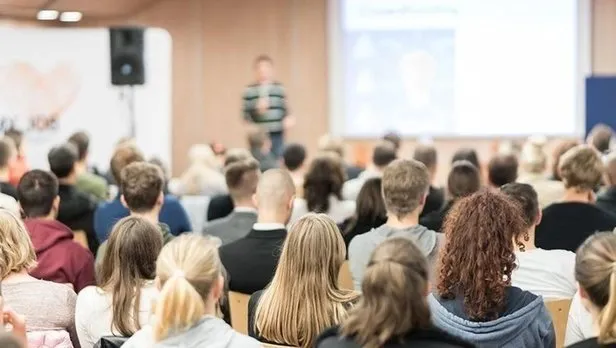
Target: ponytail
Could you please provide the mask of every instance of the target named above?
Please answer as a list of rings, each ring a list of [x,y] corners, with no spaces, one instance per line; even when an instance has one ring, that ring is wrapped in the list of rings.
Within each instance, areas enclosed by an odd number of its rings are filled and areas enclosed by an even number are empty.
[[[599,331],[598,342],[601,344],[607,344],[616,342],[616,268],[611,273],[609,281],[609,296],[608,301],[601,311],[598,319]]]

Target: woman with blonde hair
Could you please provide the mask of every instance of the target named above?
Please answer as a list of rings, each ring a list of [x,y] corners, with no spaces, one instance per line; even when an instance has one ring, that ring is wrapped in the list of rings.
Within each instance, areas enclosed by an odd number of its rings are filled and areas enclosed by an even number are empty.
[[[358,299],[358,294],[351,290],[343,290],[339,288],[337,282],[339,271],[345,259],[345,245],[340,232],[332,219],[323,214],[308,214],[292,224],[282,250],[278,266],[271,282],[267,288],[252,295],[249,302],[249,334],[263,341],[297,347],[313,347],[315,337],[325,329],[339,323],[347,316],[347,312]]]
[[[388,239],[375,249],[367,266],[362,283],[362,296],[358,303],[349,313],[348,317],[342,321],[339,327],[333,327],[325,331],[317,340],[316,348],[373,348],[388,347],[393,348],[416,347],[473,347],[456,339],[433,327],[427,299],[430,289],[428,278],[429,272],[426,258],[414,243],[406,238],[397,237]]]
[[[0,274],[2,293],[2,298],[4,306],[27,318],[27,329],[30,335],[35,339],[38,334],[53,331],[56,336],[64,334],[72,343],[74,347],[80,347],[78,338],[75,330],[74,315],[76,296],[70,285],[56,283],[35,279],[27,273],[37,265],[35,252],[27,231],[21,220],[13,213],[5,209],[0,209]]]
[[[527,141],[523,146],[520,155],[520,164],[522,173],[516,182],[532,185],[537,192],[539,200],[540,207],[545,207],[560,200],[564,195],[565,190],[562,182],[549,179],[546,172],[548,165],[548,158],[544,149],[547,141],[545,137],[536,137],[529,137]]]
[[[219,166],[217,158],[209,145],[201,144],[197,144],[190,147],[189,154],[190,166],[181,176],[179,180],[178,190],[177,194],[181,195],[200,196],[213,196],[223,194],[227,192],[226,182]]]
[[[156,284],[160,290],[154,309],[153,324],[139,331],[124,344],[122,348],[176,347],[192,348],[203,347],[240,348],[255,348],[261,346],[256,340],[237,333],[221,319],[217,317],[219,300],[223,294],[224,281],[217,246],[213,240],[196,234],[184,234],[164,246],[157,260],[156,267]]]
[[[116,336],[129,337],[148,323],[152,303],[157,293],[154,281],[156,266],[156,259],[162,248],[163,242],[160,231],[157,226],[142,218],[130,216],[120,220],[114,227],[109,238],[108,242],[99,271],[99,281],[100,287],[91,286],[84,289],[80,292],[76,303],[75,316],[77,331],[82,348],[92,348],[101,337],[112,335]]]

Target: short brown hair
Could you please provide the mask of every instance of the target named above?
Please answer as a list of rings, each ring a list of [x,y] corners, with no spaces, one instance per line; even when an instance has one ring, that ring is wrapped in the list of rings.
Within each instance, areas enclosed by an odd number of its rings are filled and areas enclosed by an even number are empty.
[[[561,142],[556,146],[552,155],[552,175],[555,180],[562,180],[559,171],[559,167],[561,158],[563,154],[580,144],[580,142],[576,140],[566,140]]]
[[[151,211],[155,206],[159,196],[163,190],[164,182],[162,171],[157,165],[144,162],[136,162],[130,164],[123,169],[121,173],[121,193],[130,211],[138,213]]]
[[[73,134],[69,137],[68,142],[72,143],[76,146],[78,153],[78,160],[83,161],[87,157],[89,146],[90,140],[88,134],[83,131],[80,131]]]
[[[268,136],[268,134],[261,128],[254,128],[256,129],[250,131],[248,135],[248,143],[250,148],[253,149],[257,149],[262,148],[267,140]]]
[[[448,191],[452,199],[456,199],[464,197],[477,192],[481,187],[481,175],[478,169],[471,162],[464,160],[454,162],[448,175],[447,186]]]
[[[236,161],[225,167],[225,179],[231,196],[235,198],[243,198],[251,196],[255,193],[259,177],[259,164],[254,158],[249,158],[244,160]]]
[[[396,150],[393,144],[387,141],[383,141],[376,145],[373,151],[372,157],[372,161],[374,165],[381,168],[386,166],[396,159],[397,159],[397,155]]]
[[[437,151],[435,147],[431,145],[420,145],[414,149],[413,159],[414,159],[424,164],[427,168],[432,169],[436,168],[437,162]]]
[[[600,152],[603,153],[607,152],[610,148],[611,142],[613,135],[613,131],[611,127],[605,124],[600,123],[594,126],[591,130],[587,138],[587,143],[593,147]]]
[[[500,154],[493,157],[488,164],[488,179],[491,184],[496,187],[500,187],[506,184],[514,182],[517,180],[518,172],[518,160],[516,156],[511,154]]]
[[[586,145],[578,145],[568,151],[561,157],[559,167],[559,173],[562,178],[566,188],[576,188],[582,191],[588,191],[592,190],[600,184],[604,170],[604,166],[598,151],[590,146]]]
[[[388,212],[393,214],[399,218],[401,218],[413,212],[423,203],[422,201],[427,193],[430,185],[430,180],[428,171],[425,165],[418,161],[412,160],[399,159],[394,161],[385,168],[382,179],[382,188],[385,205]]]
[[[111,171],[114,179],[117,185],[121,185],[121,173],[124,168],[130,164],[136,162],[141,162],[145,161],[143,154],[135,147],[131,145],[120,145],[115,151],[111,159],[110,164]]]
[[[5,138],[0,138],[0,168],[4,168],[7,167],[12,156],[14,151],[14,146],[11,139],[7,137],[3,137]]]

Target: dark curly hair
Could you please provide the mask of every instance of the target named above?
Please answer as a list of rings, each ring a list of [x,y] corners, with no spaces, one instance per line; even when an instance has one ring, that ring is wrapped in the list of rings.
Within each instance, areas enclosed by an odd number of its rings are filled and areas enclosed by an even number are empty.
[[[446,243],[441,253],[439,264],[440,270],[437,292],[442,298],[452,299],[463,295],[464,310],[471,321],[490,321],[498,318],[505,305],[505,290],[511,283],[511,274],[515,267],[515,256],[512,238],[526,228],[520,208],[501,192],[484,189],[476,193],[460,200],[449,213],[444,224],[444,232],[446,236]]]
[[[330,207],[329,200],[330,194],[342,200],[342,189],[346,176],[340,159],[336,156],[326,153],[317,156],[312,162],[306,174],[303,187],[304,189],[304,197],[306,201],[309,212],[323,213],[327,213]]]

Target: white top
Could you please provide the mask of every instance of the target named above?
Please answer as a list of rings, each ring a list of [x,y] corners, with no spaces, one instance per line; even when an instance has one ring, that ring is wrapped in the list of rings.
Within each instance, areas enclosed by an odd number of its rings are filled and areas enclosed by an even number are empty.
[[[517,263],[518,267],[512,272],[512,285],[541,296],[545,299],[557,299],[572,298],[577,289],[576,282],[574,277],[575,255],[573,252],[562,250],[546,250],[539,248],[523,252],[516,252]]]
[[[594,332],[592,315],[584,308],[578,291],[572,301],[569,313],[565,337],[565,347],[581,341],[597,336]]]
[[[112,299],[110,294],[105,293],[101,288],[90,286],[83,289],[78,295],[75,310],[75,323],[81,348],[92,348],[101,337],[112,335],[111,327],[112,317]],[[151,281],[141,289],[141,293],[139,313],[139,322],[142,327],[148,324],[154,301],[158,293],[153,281]],[[130,313],[124,313],[125,316]]]
[[[332,195],[329,199],[329,209],[326,213],[336,224],[340,224],[353,215],[355,211],[355,201],[341,200]],[[290,219],[289,223],[293,223],[303,216],[309,213],[306,200],[302,198],[295,198],[291,219]]]

